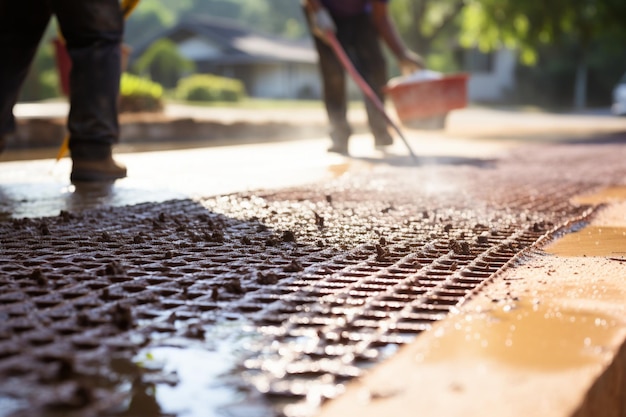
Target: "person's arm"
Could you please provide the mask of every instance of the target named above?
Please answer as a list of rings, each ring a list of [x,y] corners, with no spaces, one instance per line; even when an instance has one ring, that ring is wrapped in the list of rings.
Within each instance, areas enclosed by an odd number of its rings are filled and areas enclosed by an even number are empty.
[[[326,9],[319,0],[304,0],[304,6],[306,11],[309,16],[312,25],[313,33],[322,40],[326,40],[326,34],[329,32],[336,33],[336,28],[332,18]]]
[[[380,36],[398,60],[402,72],[406,74],[414,72],[425,67],[422,57],[417,54],[406,47],[399,34],[396,27],[391,18],[388,11],[388,6],[386,2],[373,0],[372,17],[374,24]]]
[[[316,12],[322,8],[322,6],[319,0],[304,0],[304,5],[306,9],[309,13],[314,13]]]

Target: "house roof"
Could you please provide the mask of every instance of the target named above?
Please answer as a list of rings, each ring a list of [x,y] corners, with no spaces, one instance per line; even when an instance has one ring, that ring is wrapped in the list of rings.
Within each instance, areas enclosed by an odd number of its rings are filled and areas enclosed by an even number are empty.
[[[194,39],[203,41],[217,51],[213,56],[204,58],[205,61],[213,61],[217,63],[229,63],[233,64],[252,63],[290,62],[297,63],[316,63],[317,56],[310,40],[296,41],[275,36],[252,30],[232,20],[207,16],[184,19],[175,26],[160,33],[152,39],[134,50],[133,58],[140,56],[153,43],[159,39],[168,38],[178,44]]]

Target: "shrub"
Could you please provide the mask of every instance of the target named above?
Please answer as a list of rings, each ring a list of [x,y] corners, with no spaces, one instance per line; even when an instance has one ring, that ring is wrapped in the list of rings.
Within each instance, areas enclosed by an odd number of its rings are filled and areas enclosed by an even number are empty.
[[[133,72],[149,75],[151,79],[161,84],[167,89],[175,87],[179,79],[186,73],[192,72],[195,67],[194,63],[183,57],[179,52],[175,43],[168,39],[160,39],[152,44],[133,65]]]
[[[163,96],[163,89],[161,85],[150,80],[146,79],[127,73],[123,73],[121,78],[120,91],[120,112],[162,111],[163,105],[162,100]]]
[[[245,97],[245,89],[243,83],[239,80],[207,74],[196,74],[180,80],[176,89],[176,97],[180,100],[210,102],[221,101],[234,102],[239,101]]]

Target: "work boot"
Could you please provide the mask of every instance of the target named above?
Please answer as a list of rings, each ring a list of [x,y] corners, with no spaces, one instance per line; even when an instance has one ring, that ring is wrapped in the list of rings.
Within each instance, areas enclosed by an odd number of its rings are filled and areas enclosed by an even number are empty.
[[[348,146],[349,138],[352,132],[350,128],[347,124],[345,125],[335,126],[331,129],[330,136],[332,143],[332,145],[328,148],[328,152],[337,153],[343,155],[349,155]]]
[[[127,170],[125,166],[116,162],[110,155],[108,158],[91,160],[89,159],[77,159],[73,160],[73,165],[70,180],[73,182],[86,182],[109,181],[113,181],[127,176]]]
[[[337,153],[345,156],[349,155],[348,147],[347,143],[343,144],[339,143],[334,143],[326,150],[330,153]]]
[[[383,150],[392,145],[394,141],[392,136],[391,136],[387,131],[376,134],[374,134],[375,140],[375,148],[379,150]]]

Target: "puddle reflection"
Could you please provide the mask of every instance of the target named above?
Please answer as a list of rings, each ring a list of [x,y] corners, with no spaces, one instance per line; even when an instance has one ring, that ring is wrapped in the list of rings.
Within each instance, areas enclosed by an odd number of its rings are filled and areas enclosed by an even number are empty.
[[[148,417],[157,416],[200,417],[264,417],[276,415],[272,407],[261,398],[253,398],[253,394],[241,388],[243,384],[239,374],[243,355],[248,344],[257,338],[256,334],[245,331],[242,323],[228,323],[209,330],[204,341],[190,347],[188,340],[178,339],[160,342],[160,346],[148,347],[135,356],[134,361],[143,371],[141,381],[133,383],[132,396],[127,411],[119,415],[126,416]]]
[[[533,303],[529,301],[520,301],[497,310],[479,315],[467,315],[464,320],[458,320],[453,327],[442,332],[422,359],[426,361],[445,361],[456,358],[491,361],[514,367],[549,372],[574,368],[596,363],[603,354],[605,348],[611,341],[619,327],[615,318],[601,314]]]
[[[149,408],[156,405],[165,413],[181,416],[218,416],[217,409],[238,399],[237,393],[223,384],[219,379],[232,370],[235,359],[230,351],[226,347],[213,351],[196,348],[160,347],[150,349],[139,357],[140,363],[147,367],[162,366],[162,374],[173,375],[177,380],[175,384],[161,382],[154,385],[154,404],[144,402]],[[140,411],[145,413],[146,409],[135,409],[135,412]]]
[[[591,256],[612,257],[622,257],[626,258],[626,228],[620,227],[610,227],[588,226],[581,230],[564,236],[556,241],[543,248],[547,252],[555,255],[573,257]]]

